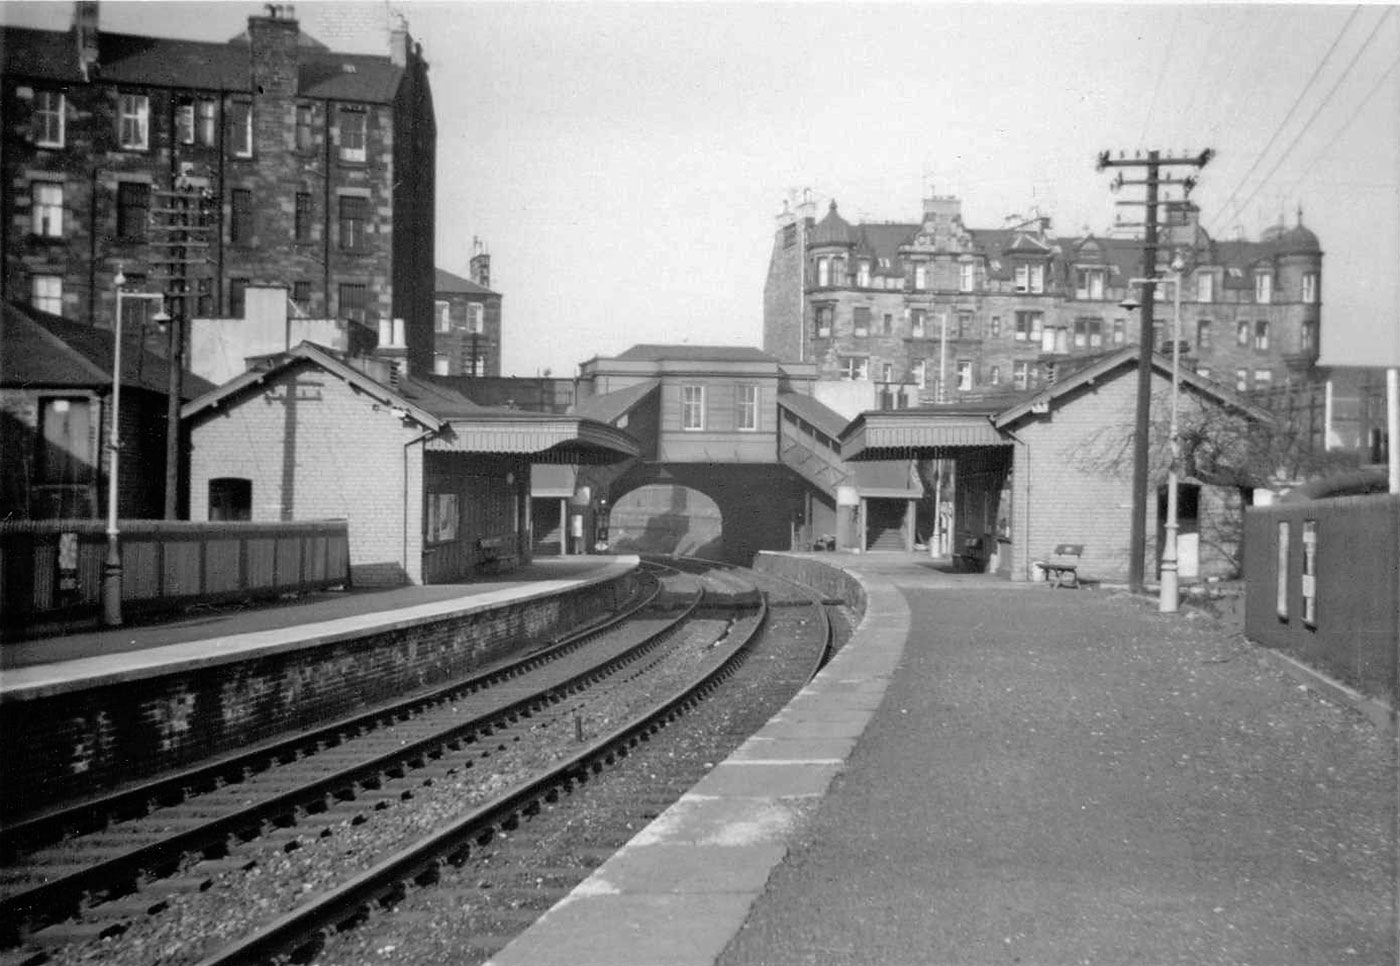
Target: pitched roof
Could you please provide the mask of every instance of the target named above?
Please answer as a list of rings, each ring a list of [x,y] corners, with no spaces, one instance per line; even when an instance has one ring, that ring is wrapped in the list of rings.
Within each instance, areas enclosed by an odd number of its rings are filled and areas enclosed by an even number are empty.
[[[11,387],[109,389],[115,348],[113,331],[76,322],[13,303],[5,303],[0,310],[0,384]],[[137,334],[123,329],[122,386],[140,388],[163,394],[168,393],[170,372],[164,357],[139,347]],[[189,400],[213,388],[211,383],[187,371],[182,380],[182,399]]]
[[[454,274],[438,267],[435,271],[435,279],[434,292],[446,294],[461,294],[493,296],[499,294],[473,281]]]
[[[1102,356],[1096,360],[1073,371],[1059,376],[1053,385],[1024,397],[1016,403],[993,416],[993,424],[1000,429],[1011,425],[1037,409],[1084,385],[1088,385],[1113,373],[1120,368],[1136,367],[1141,346],[1135,344]],[[1185,367],[1180,367],[1178,379],[1181,385],[1188,386],[1245,415],[1260,422],[1271,422],[1273,417],[1267,410],[1251,402],[1228,387],[1204,377]],[[1154,352],[1151,361],[1154,369],[1167,378],[1171,378],[1171,365],[1168,357]]]
[[[661,384],[659,379],[649,379],[632,386],[609,393],[589,397],[580,401],[575,408],[575,414],[610,424],[637,406]]]
[[[757,348],[742,346],[713,346],[691,345],[639,344],[631,347],[613,358],[625,361],[697,361],[720,362],[749,362],[758,361],[778,363],[777,357]]]
[[[99,33],[98,60],[100,82],[250,92],[253,87],[246,35],[224,43],[103,32]],[[379,103],[392,102],[404,73],[385,56],[334,52],[302,33],[299,45],[299,96]],[[0,45],[7,74],[71,83],[82,83],[72,32],[10,27],[0,29]]]
[[[837,439],[849,422],[846,418],[810,395],[802,393],[781,393],[777,398],[778,404],[833,439]]]
[[[289,350],[263,357],[263,365],[250,369],[188,403],[182,408],[182,419],[190,419],[224,406],[248,390],[265,382],[275,374],[298,366],[315,365],[335,375],[379,403],[402,409],[413,419],[428,428],[439,429],[444,421],[390,387],[344,362],[332,351],[309,342],[303,342]]]
[[[190,419],[215,410],[277,373],[298,366],[315,365],[346,381],[372,400],[398,410],[435,434],[424,442],[428,449],[443,452],[480,452],[524,454],[538,462],[605,463],[639,455],[637,443],[623,431],[588,418],[479,406],[454,390],[432,382],[404,377],[396,387],[388,386],[342,360],[336,353],[306,341],[287,351],[266,357],[266,366],[244,373],[183,406],[182,418]]]

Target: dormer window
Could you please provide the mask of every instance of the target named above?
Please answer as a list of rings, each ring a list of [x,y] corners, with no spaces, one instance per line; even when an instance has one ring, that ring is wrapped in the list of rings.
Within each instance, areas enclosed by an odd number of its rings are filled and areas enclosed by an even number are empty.
[[[1019,293],[1027,293],[1038,294],[1044,292],[1044,264],[1027,264],[1023,263],[1015,266],[1015,291]]]
[[[859,262],[857,282],[857,287],[866,288],[870,287],[871,275],[871,268],[869,260],[863,260]]]
[[[1272,273],[1265,271],[1255,273],[1255,302],[1262,304],[1270,303],[1272,294]]]
[[[975,291],[976,275],[976,266],[974,262],[967,261],[961,263],[959,267],[959,292],[968,293]]]

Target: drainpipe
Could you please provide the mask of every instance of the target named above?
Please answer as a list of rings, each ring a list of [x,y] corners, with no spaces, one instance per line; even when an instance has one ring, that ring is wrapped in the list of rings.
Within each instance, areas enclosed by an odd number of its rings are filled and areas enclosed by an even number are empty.
[[[406,576],[409,572],[408,547],[409,512],[408,507],[409,494],[408,479],[408,451],[411,446],[422,443],[440,432],[436,428],[428,430],[403,444],[402,473],[402,546],[401,553],[402,561]]]

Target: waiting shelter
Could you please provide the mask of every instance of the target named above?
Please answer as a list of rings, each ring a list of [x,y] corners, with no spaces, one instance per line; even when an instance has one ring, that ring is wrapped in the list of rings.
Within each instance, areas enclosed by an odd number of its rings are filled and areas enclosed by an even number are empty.
[[[1132,529],[1131,460],[1140,347],[1129,346],[1061,374],[1054,384],[1035,391],[953,405],[861,413],[840,436],[842,458],[851,461],[904,459],[952,461],[954,468],[954,552],[966,554],[977,567],[1018,581],[1042,578],[1034,564],[1062,544],[1083,544],[1082,573],[1103,581],[1127,579]],[[1202,452],[1184,466],[1182,488],[1189,496],[1182,526],[1182,546],[1195,554],[1190,573],[1183,567],[1183,578],[1227,575],[1239,571],[1240,520],[1247,497],[1238,485],[1223,485],[1204,472],[1207,462]],[[1180,371],[1178,404],[1182,423],[1213,442],[1211,466],[1239,458],[1252,424],[1270,422],[1269,414],[1226,387],[1184,369]],[[1172,380],[1171,360],[1155,354],[1151,361],[1150,487],[1163,490],[1170,458],[1168,423]],[[1136,523],[1147,531],[1149,554],[1158,555],[1164,501],[1149,500],[1147,517]]]

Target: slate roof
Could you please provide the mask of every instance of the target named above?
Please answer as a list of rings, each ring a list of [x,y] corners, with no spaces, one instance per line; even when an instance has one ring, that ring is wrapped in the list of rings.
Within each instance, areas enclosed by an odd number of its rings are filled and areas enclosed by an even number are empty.
[[[854,245],[857,239],[856,233],[848,222],[838,213],[836,201],[832,200],[827,214],[815,227],[808,243],[813,246],[832,245]]]
[[[778,364],[777,357],[756,348],[741,346],[713,346],[691,345],[637,344],[612,358],[621,361],[770,362]]]
[[[8,302],[0,308],[0,385],[11,388],[56,389],[60,388],[105,390],[110,387],[114,349],[113,334],[110,330],[76,322]],[[169,393],[169,369],[164,358],[146,350],[138,351],[135,332],[123,332],[122,387],[140,388],[162,394]],[[212,383],[186,371],[182,386],[182,400],[189,400],[214,388]]]
[[[778,404],[813,426],[834,440],[839,436],[849,422],[846,418],[810,395],[802,393],[780,393],[777,398]]]
[[[575,408],[576,414],[584,417],[611,424],[630,411],[656,389],[661,384],[659,379],[650,379],[629,387],[609,393],[589,397],[580,401]]]
[[[434,293],[498,296],[499,294],[473,281],[454,274],[445,270],[438,268],[435,276]]]
[[[252,83],[246,35],[221,43],[103,32],[99,34],[97,82],[250,92]],[[374,103],[391,103],[404,73],[385,56],[334,52],[302,33],[299,68],[299,96]],[[0,29],[0,50],[6,75],[82,84],[72,32],[10,27]]]

